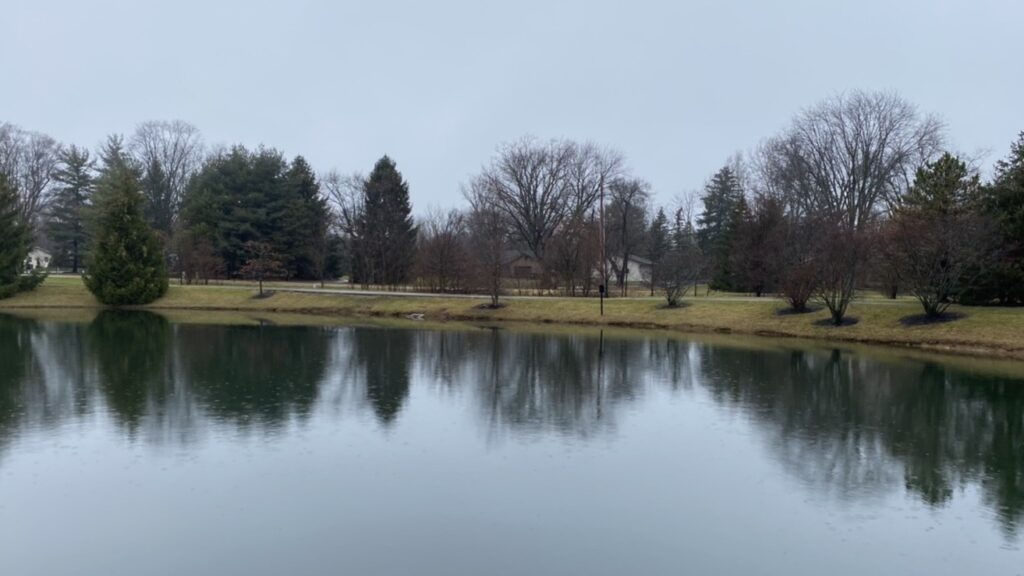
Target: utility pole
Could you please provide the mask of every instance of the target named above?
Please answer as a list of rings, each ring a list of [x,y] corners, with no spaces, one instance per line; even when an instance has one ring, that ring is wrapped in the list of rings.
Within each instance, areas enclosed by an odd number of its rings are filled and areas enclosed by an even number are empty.
[[[600,179],[600,211],[599,220],[600,232],[599,236],[600,240],[601,276],[601,284],[599,285],[600,305],[600,315],[604,316],[604,300],[607,290],[607,264],[606,251],[605,228],[604,215],[605,217],[605,208],[604,191],[605,187],[604,174]]]

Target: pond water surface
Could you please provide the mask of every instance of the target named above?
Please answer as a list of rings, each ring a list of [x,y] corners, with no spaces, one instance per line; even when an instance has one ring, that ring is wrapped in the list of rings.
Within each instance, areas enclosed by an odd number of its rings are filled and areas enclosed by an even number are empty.
[[[65,323],[0,316],[0,573],[6,576],[236,574],[242,575],[755,574],[1024,574],[1024,379],[928,361],[831,349],[634,334],[577,334],[482,328],[436,330],[350,326],[302,327],[175,324],[153,314],[104,312],[88,323]]]

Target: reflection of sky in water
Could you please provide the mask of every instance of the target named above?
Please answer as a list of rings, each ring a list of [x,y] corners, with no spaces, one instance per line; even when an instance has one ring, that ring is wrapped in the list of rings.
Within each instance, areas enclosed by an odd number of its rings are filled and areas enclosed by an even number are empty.
[[[211,327],[167,324],[155,316],[101,316],[92,326],[0,320],[0,519],[1,565],[25,571],[39,561],[44,573],[168,574],[239,570],[249,574],[315,573],[454,573],[658,573],[662,572],[769,573],[1004,573],[1023,564],[1017,527],[1024,509],[1023,382],[963,374],[915,361],[883,362],[848,354],[758,350],[677,340],[530,334],[499,330],[425,331],[342,328]]]

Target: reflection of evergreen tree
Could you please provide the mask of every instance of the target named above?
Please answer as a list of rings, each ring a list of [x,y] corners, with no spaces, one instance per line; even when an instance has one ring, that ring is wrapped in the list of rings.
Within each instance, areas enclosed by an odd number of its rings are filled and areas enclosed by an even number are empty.
[[[366,394],[380,422],[385,425],[390,425],[395,421],[409,393],[410,377],[413,349],[413,332],[406,330],[390,330],[370,328],[354,328],[353,333],[353,360],[365,379]]]
[[[310,327],[241,326],[217,327],[194,325],[181,325],[178,330],[180,360],[187,380],[205,409],[215,416],[244,424],[257,423],[276,427],[293,416],[308,417],[318,395],[318,387],[323,377],[332,332],[326,328]]]
[[[1015,535],[1024,519],[1024,387],[1020,381],[998,378],[966,377],[961,392],[982,409],[972,411],[971,419],[978,448],[974,453],[978,458],[984,497],[987,503],[994,508],[1008,534]]]
[[[103,312],[89,325],[33,322],[0,315],[0,451],[22,428],[55,425],[80,413],[94,413],[100,397],[120,425],[150,441],[150,428],[166,437],[183,437],[184,428],[208,426],[210,416],[237,427],[262,426],[272,429],[313,412],[332,349],[343,354],[341,380],[385,426],[395,422],[409,398],[413,366],[420,368],[426,382],[467,387],[489,432],[556,433],[586,438],[615,427],[616,416],[654,381],[673,387],[698,383],[717,404],[747,413],[780,464],[807,484],[849,501],[901,489],[933,507],[946,506],[964,486],[976,486],[1008,535],[1015,535],[1024,519],[1024,386],[1019,380],[964,373],[917,361],[884,362],[838,351],[766,351],[651,339],[617,339],[586,335],[533,334],[502,330],[443,332],[358,328],[175,326],[148,312]]]
[[[88,330],[89,345],[99,371],[101,390],[111,411],[122,425],[132,432],[136,431],[151,398],[160,401],[166,398],[166,375],[170,329],[168,323],[161,315],[140,311],[103,310],[91,323]]]

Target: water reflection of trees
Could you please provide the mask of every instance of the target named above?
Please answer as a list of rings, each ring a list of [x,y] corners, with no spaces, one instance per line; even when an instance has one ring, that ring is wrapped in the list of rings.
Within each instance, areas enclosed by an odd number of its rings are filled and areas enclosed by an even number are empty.
[[[4,446],[23,430],[29,428],[47,430],[60,425],[69,419],[88,413],[92,392],[87,384],[82,381],[83,363],[88,355],[82,348],[84,325],[67,325],[65,330],[51,330],[48,326],[11,316],[0,314],[0,454],[4,450]]]
[[[357,380],[365,389],[365,396],[377,417],[382,424],[388,425],[394,422],[407,398],[409,393],[412,360],[414,347],[412,333],[405,330],[387,330],[368,328],[355,328],[350,333],[351,367],[355,372]]]
[[[973,483],[981,487],[984,499],[997,513],[1005,530],[1013,534],[1024,517],[1024,382],[1002,378],[961,373],[923,362],[879,362],[843,353],[817,354],[805,352],[771,353],[722,347],[702,347],[705,386],[719,402],[744,409],[766,432],[769,444],[788,469],[809,484],[844,499],[875,495],[901,484],[931,506],[941,506],[952,499],[955,489]]]
[[[176,347],[175,362],[195,401],[214,419],[232,423],[243,428],[260,426],[273,430],[292,420],[302,421],[309,417],[318,397],[318,389],[323,378],[333,331],[317,327],[282,328],[271,326],[238,326],[216,327],[197,325],[178,325],[175,337]]]
[[[606,338],[600,335],[533,334],[495,329],[467,331],[416,331],[395,329],[250,326],[227,327],[169,324],[157,315],[105,311],[90,324],[41,323],[0,316],[0,452],[25,429],[47,428],[103,410],[126,436],[153,444],[196,442],[214,426],[271,434],[290,425],[303,426],[321,409],[323,417],[344,417],[331,409],[341,406],[370,414],[385,427],[400,421],[415,386],[457,399],[474,411],[486,436],[559,434],[584,438],[613,433],[624,409],[650,390],[692,388],[706,391],[719,406],[748,414],[777,461],[805,485],[839,498],[861,499],[906,489],[933,506],[945,506],[962,486],[976,486],[1011,534],[1024,517],[1024,381],[969,374],[918,361],[884,362],[842,352],[768,351],[705,345],[670,339]]]
[[[164,318],[155,314],[107,310],[101,312],[88,327],[87,338],[92,356],[99,372],[99,384],[109,409],[120,425],[134,434],[137,430],[145,414],[160,413],[170,393],[168,369],[170,326]]]
[[[565,434],[586,437],[614,428],[616,407],[635,399],[651,369],[645,361],[643,340],[604,340],[602,336],[540,335],[492,330],[476,334],[465,380],[473,384],[478,405],[490,431],[495,434],[505,430],[535,433],[550,430]]]
[[[0,315],[0,456],[7,442],[16,436],[25,419],[30,405],[40,401],[37,395],[32,394],[40,389],[39,384],[42,371],[33,348],[32,339],[33,333],[39,331],[33,323],[18,320],[8,316]]]

